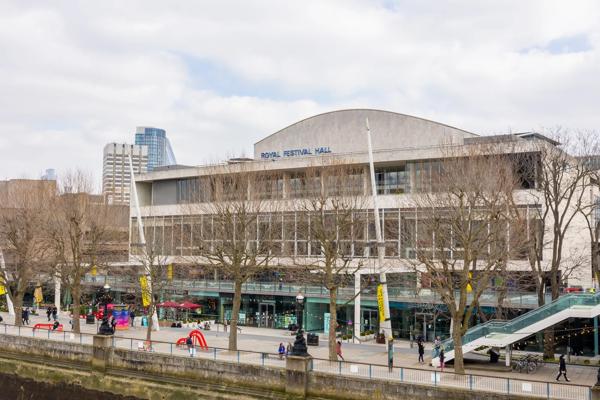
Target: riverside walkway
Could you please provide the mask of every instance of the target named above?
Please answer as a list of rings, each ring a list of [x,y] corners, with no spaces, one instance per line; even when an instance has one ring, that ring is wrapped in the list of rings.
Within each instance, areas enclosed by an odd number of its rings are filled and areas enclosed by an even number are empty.
[[[436,386],[449,386],[469,390],[528,395],[533,397],[578,400],[591,398],[590,388],[596,381],[596,368],[580,366],[568,366],[568,372],[571,382],[556,383],[557,365],[548,363],[532,374],[521,374],[509,372],[467,370],[465,375],[454,374],[451,368],[442,371],[416,362],[417,358],[416,349],[412,349],[407,341],[395,341],[394,369],[389,371],[386,364],[387,352],[383,345],[347,343],[343,345],[344,362],[327,361],[328,349],[326,341],[321,340],[319,346],[309,347],[309,353],[313,356],[312,371],[330,374],[388,380]],[[285,368],[285,360],[275,354],[279,343],[292,343],[294,338],[288,331],[261,328],[243,327],[238,339],[238,351],[227,351],[228,334],[218,330],[204,331],[210,349],[197,352],[197,357],[237,363],[243,363]],[[45,315],[31,317],[30,326],[19,328],[9,324],[0,325],[0,334],[14,335],[85,344],[91,344],[97,325],[88,325],[82,320],[82,335],[71,332],[67,316],[60,316],[59,320],[65,328],[63,332],[54,332],[30,329],[35,323],[47,323]],[[161,328],[160,332],[153,332],[152,350],[158,353],[165,353],[180,357],[188,357],[186,348],[180,348],[175,345],[176,340],[187,335],[192,328]],[[137,351],[144,343],[146,327],[135,327],[125,331],[118,331],[113,340],[113,346]],[[13,321],[6,313],[1,313],[5,323]]]

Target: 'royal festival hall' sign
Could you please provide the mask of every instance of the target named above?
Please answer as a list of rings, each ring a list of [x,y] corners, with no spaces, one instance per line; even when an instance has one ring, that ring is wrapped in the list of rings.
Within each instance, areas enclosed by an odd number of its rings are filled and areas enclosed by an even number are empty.
[[[279,151],[261,152],[261,159],[272,159],[303,156],[318,155],[332,153],[330,147],[315,147],[313,148],[308,148],[294,149]]]

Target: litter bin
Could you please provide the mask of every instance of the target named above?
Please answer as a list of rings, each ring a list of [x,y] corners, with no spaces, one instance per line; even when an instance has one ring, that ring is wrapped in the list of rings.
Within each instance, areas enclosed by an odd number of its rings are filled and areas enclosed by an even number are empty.
[[[314,346],[319,346],[319,336],[316,334],[312,333],[308,333],[307,336],[307,345]]]
[[[94,314],[91,313],[86,315],[86,324],[90,324],[91,325],[95,324],[95,318]]]
[[[141,319],[141,326],[143,327],[147,327],[148,325],[148,320],[146,316],[143,316]]]

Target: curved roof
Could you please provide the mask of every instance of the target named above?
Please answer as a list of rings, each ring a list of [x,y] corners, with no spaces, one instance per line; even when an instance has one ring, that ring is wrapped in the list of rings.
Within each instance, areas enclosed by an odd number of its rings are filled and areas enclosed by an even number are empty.
[[[373,140],[373,149],[377,150],[412,147],[428,147],[450,142],[455,143],[461,143],[465,137],[478,137],[476,134],[450,126],[421,118],[388,111],[368,109],[348,109],[329,112],[306,118],[278,131],[255,143],[255,158],[260,158],[263,153],[283,152],[287,150],[324,148],[333,153],[344,153],[365,152],[367,148],[365,134],[365,121],[368,117]]]

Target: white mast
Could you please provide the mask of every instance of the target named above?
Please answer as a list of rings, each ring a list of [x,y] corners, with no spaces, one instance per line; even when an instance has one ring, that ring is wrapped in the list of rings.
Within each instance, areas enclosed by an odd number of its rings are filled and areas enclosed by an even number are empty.
[[[131,178],[130,180],[131,184],[130,190],[133,201],[135,207],[138,230],[140,241],[140,245],[142,248],[144,253],[147,257],[147,251],[144,230],[142,222],[141,211],[139,204],[136,185],[135,186],[134,172],[132,158],[130,152],[129,157],[129,166]],[[152,285],[150,268],[146,260],[144,263],[147,283],[150,295],[152,297]],[[159,332],[159,326],[158,317],[156,311],[152,309],[152,329]],[[154,262],[154,259],[149,261]]]
[[[373,156],[372,152],[371,135],[368,118],[366,118],[366,124],[368,143],[369,163],[370,169],[371,185],[375,220],[378,260],[377,265],[380,276],[380,284],[382,285],[383,297],[384,320],[380,321],[381,327],[385,335],[386,340],[392,338],[392,334],[387,283],[386,276],[384,269],[385,242],[383,242],[381,228],[375,176]]]

